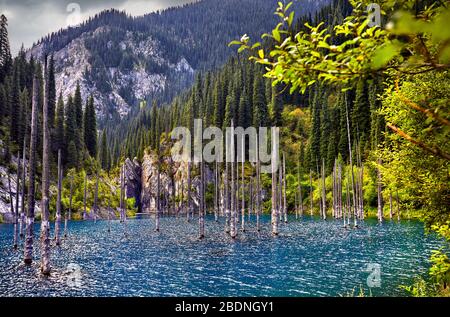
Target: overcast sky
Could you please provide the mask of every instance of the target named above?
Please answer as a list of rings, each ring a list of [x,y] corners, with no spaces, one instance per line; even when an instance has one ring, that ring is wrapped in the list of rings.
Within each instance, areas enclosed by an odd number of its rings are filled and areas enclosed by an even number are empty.
[[[26,49],[43,36],[47,34],[65,27],[76,24],[97,13],[103,10],[113,8],[124,10],[133,15],[142,15],[154,11],[195,1],[193,0],[85,0],[0,0],[0,14],[5,14],[9,23],[8,29],[12,54],[15,55],[23,43]]]

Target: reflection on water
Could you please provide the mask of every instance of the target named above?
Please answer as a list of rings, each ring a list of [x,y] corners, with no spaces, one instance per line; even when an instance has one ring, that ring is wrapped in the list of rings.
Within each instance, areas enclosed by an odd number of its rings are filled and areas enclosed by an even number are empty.
[[[70,223],[70,235],[63,242],[61,247],[52,247],[52,260],[53,272],[50,278],[42,278],[39,273],[38,235],[35,246],[35,263],[29,267],[22,264],[22,252],[11,249],[13,229],[11,225],[0,225],[0,296],[334,296],[345,295],[354,288],[358,294],[360,287],[376,296],[405,295],[398,285],[411,283],[416,274],[425,274],[429,266],[427,260],[432,250],[441,244],[435,236],[424,236],[422,223],[414,222],[387,222],[380,225],[370,220],[357,229],[343,229],[342,222],[330,220],[324,221],[305,217],[301,220],[290,219],[288,225],[282,225],[280,237],[272,237],[269,230],[270,218],[264,216],[262,233],[256,232],[254,223],[247,223],[247,232],[241,233],[234,242],[225,234],[223,220],[216,224],[211,216],[206,221],[206,239],[197,241],[197,220],[186,223],[185,219],[170,217],[161,219],[161,233],[154,232],[154,219],[147,217],[128,220],[126,226],[116,221],[112,222],[109,234],[107,221]],[[36,233],[40,229],[36,223]]]

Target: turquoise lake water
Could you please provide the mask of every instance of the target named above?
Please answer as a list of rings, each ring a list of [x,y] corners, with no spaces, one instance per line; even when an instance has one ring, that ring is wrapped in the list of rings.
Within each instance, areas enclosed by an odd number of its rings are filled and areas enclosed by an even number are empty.
[[[428,259],[432,250],[438,248],[442,243],[435,235],[424,235],[423,223],[413,221],[387,221],[380,225],[375,220],[368,220],[357,229],[344,229],[341,221],[304,217],[300,221],[291,216],[288,224],[282,224],[278,238],[270,235],[270,217],[263,217],[263,227],[260,233],[256,232],[254,218],[247,225],[247,230],[234,241],[225,233],[223,218],[217,223],[208,215],[206,223],[206,239],[197,240],[198,221],[194,220],[187,224],[185,218],[165,217],[161,218],[161,233],[154,232],[154,219],[148,216],[141,216],[127,221],[125,225],[113,220],[109,234],[107,221],[89,222],[69,222],[69,237],[64,239],[61,246],[52,248],[52,275],[48,279],[39,275],[39,261],[38,242],[39,224],[36,224],[35,263],[31,266],[22,265],[22,250],[16,252],[12,248],[13,225],[0,225],[0,296],[345,296],[353,291],[356,296],[361,288],[368,294],[375,296],[403,296],[407,294],[398,286],[412,283],[416,275],[426,276],[429,266]]]

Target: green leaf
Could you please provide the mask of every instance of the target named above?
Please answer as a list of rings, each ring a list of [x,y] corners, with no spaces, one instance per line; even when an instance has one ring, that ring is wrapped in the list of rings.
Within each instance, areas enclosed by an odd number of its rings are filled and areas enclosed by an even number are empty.
[[[264,59],[264,51],[265,50],[261,49],[259,51],[258,49],[258,54],[261,59]]]
[[[281,38],[280,34],[278,30],[279,29],[274,29],[272,32],[273,38],[278,42],[280,42]]]
[[[379,69],[385,66],[399,54],[403,45],[398,42],[388,42],[380,47],[374,52],[373,57],[371,64],[371,68],[375,70]]]

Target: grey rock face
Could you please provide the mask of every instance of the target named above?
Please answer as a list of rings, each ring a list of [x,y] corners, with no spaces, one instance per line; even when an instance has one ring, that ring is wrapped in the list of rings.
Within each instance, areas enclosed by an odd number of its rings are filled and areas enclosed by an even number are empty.
[[[135,198],[136,206],[138,209],[141,205],[141,167],[139,163],[135,157],[132,162],[128,157],[125,162],[125,186],[126,190],[125,190],[127,198]]]

